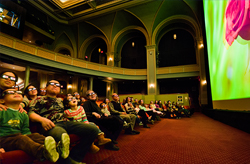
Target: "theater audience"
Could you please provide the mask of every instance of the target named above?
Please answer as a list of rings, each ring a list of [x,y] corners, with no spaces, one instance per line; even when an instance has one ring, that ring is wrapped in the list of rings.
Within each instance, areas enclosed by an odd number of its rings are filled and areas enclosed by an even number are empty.
[[[68,121],[80,122],[88,124],[95,126],[97,125],[92,122],[89,122],[86,115],[85,111],[82,106],[78,105],[77,99],[76,98],[72,96],[69,96],[63,100],[64,107],[65,109],[64,114]],[[97,136],[98,141],[98,145],[103,145],[107,143],[111,142],[111,139],[106,138],[104,137],[104,133],[97,127],[99,129],[98,138]],[[91,147],[90,150],[92,153],[96,153],[100,150],[93,142]]]
[[[87,98],[87,102],[86,100],[83,106],[85,110],[89,121],[93,122],[98,125],[101,130],[106,134],[106,137],[111,139],[113,141],[109,144],[106,144],[105,147],[106,149],[115,150],[119,150],[119,147],[115,145],[115,144],[119,143],[116,141],[119,135],[122,130],[123,126],[123,121],[115,116],[109,115],[107,113],[103,113],[97,103],[96,104],[97,96],[95,92],[91,90],[89,90],[86,92]]]
[[[136,111],[135,108],[131,102],[131,98],[129,97],[127,97],[126,100],[125,108],[127,112],[127,113],[134,114],[138,117],[136,118],[139,118],[139,122],[138,120],[137,123],[138,121],[140,126],[140,122],[141,122],[144,128],[150,128],[147,124],[148,120],[148,116],[147,116],[145,111],[143,110]]]
[[[76,164],[81,162],[86,154],[90,148],[96,137],[98,136],[99,130],[98,128],[92,125],[86,124],[80,123],[82,122],[65,121],[65,117],[63,113],[64,109],[63,103],[61,98],[57,98],[57,96],[60,92],[60,86],[61,86],[59,82],[55,80],[52,80],[47,83],[46,88],[47,92],[46,96],[39,96],[30,103],[29,117],[32,122],[36,122],[40,123],[41,127],[38,131],[46,136],[51,136],[58,142],[62,143],[67,148],[69,148],[69,142],[70,144],[69,138],[64,138],[62,134],[65,133],[71,134],[75,134],[80,137],[80,142],[75,146],[71,149],[69,157],[65,159],[58,159],[61,161],[58,163],[72,163]],[[68,149],[60,149],[62,153]],[[64,158],[64,156],[61,157]]]
[[[127,114],[125,110],[126,109],[123,109],[119,101],[119,96],[115,93],[112,94],[112,98],[113,100],[108,104],[110,111],[110,113],[113,115],[120,115],[120,117],[130,125],[125,131],[125,134],[138,134],[141,132],[134,130],[134,128],[136,119],[136,115],[132,114]]]
[[[151,124],[154,124],[154,120],[156,119],[156,115],[158,115],[152,111],[154,110],[149,109],[151,108],[146,107],[142,99],[141,98],[138,102],[140,110],[143,110],[150,116],[149,121]]]
[[[0,111],[0,126],[1,124],[0,133],[0,141],[2,149],[8,151],[18,150],[22,150],[29,155],[34,157],[40,161],[44,161],[46,159],[52,162],[57,162],[59,155],[56,149],[56,143],[53,137],[50,136],[46,137],[37,133],[31,133],[29,127],[29,119],[27,114],[18,112],[19,106],[23,99],[22,92],[14,89],[5,89],[0,97],[1,102],[9,108],[5,111]],[[69,137],[65,132],[64,135],[65,137]],[[66,158],[69,154],[65,154]]]

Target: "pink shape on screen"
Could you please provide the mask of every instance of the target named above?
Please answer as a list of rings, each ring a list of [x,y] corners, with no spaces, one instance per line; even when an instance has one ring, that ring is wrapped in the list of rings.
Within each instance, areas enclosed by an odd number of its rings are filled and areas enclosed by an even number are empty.
[[[226,33],[225,38],[228,44],[231,46],[234,41],[238,36],[239,34],[243,39],[248,40],[250,40],[250,0],[229,0],[225,11],[225,23]]]

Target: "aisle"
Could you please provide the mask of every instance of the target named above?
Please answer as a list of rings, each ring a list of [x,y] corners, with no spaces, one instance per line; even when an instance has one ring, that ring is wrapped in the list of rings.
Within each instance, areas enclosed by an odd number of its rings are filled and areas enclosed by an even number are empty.
[[[141,134],[137,135],[127,135],[121,134],[118,139],[120,150],[116,152],[107,150],[102,147],[101,151],[96,154],[88,154],[84,161],[88,164],[143,164],[182,163],[190,163],[199,164],[203,163],[230,164],[237,164],[250,163],[249,153],[250,151],[250,134],[244,132],[214,120],[198,112],[197,112],[190,118],[183,118],[179,120],[173,119],[163,119],[154,125],[150,125],[151,129],[146,129],[139,127],[135,129],[141,131]]]

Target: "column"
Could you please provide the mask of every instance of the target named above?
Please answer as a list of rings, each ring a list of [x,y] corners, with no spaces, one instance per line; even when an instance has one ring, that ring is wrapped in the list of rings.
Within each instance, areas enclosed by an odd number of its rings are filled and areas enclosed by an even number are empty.
[[[206,74],[205,61],[204,52],[204,48],[203,39],[202,41],[201,39],[197,41],[197,63],[199,64],[200,70],[200,95],[199,102],[200,100],[200,105],[206,105],[208,104],[207,91],[207,83]]]
[[[110,98],[109,97],[112,93],[112,83],[111,82],[107,82],[106,85],[106,98]]]
[[[25,75],[25,79],[24,88],[26,88],[29,84],[30,70],[30,66],[28,65],[26,66]]]
[[[107,57],[107,65],[110,66],[114,66],[114,52],[108,52],[106,53]]]
[[[90,77],[89,80],[89,90],[93,90],[93,77]]]
[[[156,70],[156,45],[152,45],[148,46],[145,46],[147,51],[147,81],[148,95],[156,95],[157,93],[157,87]]]

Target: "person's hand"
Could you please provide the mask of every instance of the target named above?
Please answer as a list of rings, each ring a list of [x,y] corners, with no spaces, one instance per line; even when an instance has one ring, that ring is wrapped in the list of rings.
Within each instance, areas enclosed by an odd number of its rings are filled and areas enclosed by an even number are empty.
[[[5,153],[5,150],[2,148],[0,148],[0,153]]]
[[[103,116],[108,117],[108,114],[106,113],[103,114],[105,115]]]
[[[23,109],[23,108],[20,104],[19,107],[19,112],[22,113],[24,112],[27,113],[27,111]]]
[[[127,113],[126,112],[122,112],[122,115],[127,115]]]
[[[0,111],[5,110],[5,112],[8,108],[8,107],[2,104],[0,104]]]
[[[98,113],[94,112],[91,114],[93,115],[97,118],[101,118],[101,117]]]
[[[50,120],[46,118],[45,117],[41,123],[43,128],[45,128],[43,129],[47,131],[53,128],[54,126],[55,128],[55,124]]]

